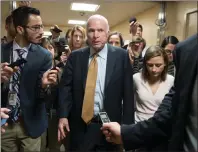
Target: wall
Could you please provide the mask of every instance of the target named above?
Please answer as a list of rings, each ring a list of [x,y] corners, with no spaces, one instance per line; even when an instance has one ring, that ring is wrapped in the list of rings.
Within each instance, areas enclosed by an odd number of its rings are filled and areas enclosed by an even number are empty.
[[[187,13],[193,10],[197,10],[197,2],[196,2],[190,1],[192,2],[167,2],[166,16],[167,21],[167,25],[165,29],[165,36],[170,35],[175,35],[180,41],[185,39],[184,38],[185,20],[186,13]],[[145,38],[148,45],[153,45],[157,43],[157,31],[158,27],[155,24],[155,20],[157,19],[159,10],[160,10],[160,5],[156,5],[156,6],[139,14],[135,15],[139,23],[143,25],[143,38]],[[129,34],[129,25],[128,20],[127,20],[111,28],[111,31],[118,31],[122,33],[125,40],[132,38]],[[194,21],[194,24],[197,24],[197,21]]]
[[[6,36],[5,25],[5,20],[7,16],[8,16],[10,12],[9,13],[10,2],[8,1],[4,2],[6,1],[2,2],[1,0],[0,4],[1,2],[1,37]]]
[[[188,13],[194,10],[197,10],[197,2],[193,1],[195,2],[192,1],[190,2],[176,2],[176,19],[174,24],[176,28],[175,32],[175,36],[178,37],[179,40],[183,40],[185,39],[184,34],[185,30],[184,32],[185,28],[185,21],[186,13]],[[197,19],[196,21],[195,19],[194,24],[196,24],[196,28],[197,26]]]
[[[155,20],[157,19],[160,5],[158,4],[152,8],[141,13],[136,15],[135,16],[140,24],[142,24],[143,28],[143,37],[146,41],[148,45],[151,45],[156,44],[157,34],[157,28],[158,28],[155,24]],[[122,22],[122,23],[111,28],[111,31],[117,31],[121,32],[125,40],[127,39],[131,39],[131,36],[129,34],[129,23],[127,19],[126,21]]]

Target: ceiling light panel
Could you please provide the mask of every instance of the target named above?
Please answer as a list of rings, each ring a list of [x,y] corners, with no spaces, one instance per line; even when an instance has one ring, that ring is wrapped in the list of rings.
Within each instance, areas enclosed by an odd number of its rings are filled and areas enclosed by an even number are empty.
[[[86,21],[80,20],[68,20],[68,24],[82,25],[86,24]]]
[[[81,3],[72,3],[71,6],[71,10],[80,11],[86,11],[95,12],[99,9],[100,5],[95,4]]]

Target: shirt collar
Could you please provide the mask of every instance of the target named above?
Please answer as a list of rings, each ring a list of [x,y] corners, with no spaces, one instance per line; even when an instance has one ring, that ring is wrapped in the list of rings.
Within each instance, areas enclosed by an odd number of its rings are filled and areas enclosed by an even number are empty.
[[[30,50],[31,44],[31,43],[27,46],[22,48],[18,45],[16,41],[14,39],[13,44],[13,50],[16,51],[18,49],[22,49],[26,51],[24,52],[28,52],[29,48]]]
[[[105,44],[105,46],[103,48],[98,54],[102,59],[106,60],[107,56],[107,44]],[[90,48],[90,56],[89,57],[91,58],[95,52],[91,46]]]

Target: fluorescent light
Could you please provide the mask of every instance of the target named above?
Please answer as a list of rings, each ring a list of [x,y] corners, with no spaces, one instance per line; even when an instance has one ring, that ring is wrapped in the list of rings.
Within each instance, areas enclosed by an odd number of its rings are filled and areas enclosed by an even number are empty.
[[[73,24],[82,25],[86,24],[86,21],[80,20],[70,20],[69,19],[68,24]]]
[[[93,4],[81,3],[72,3],[71,6],[71,10],[80,11],[88,11],[93,12],[97,11],[100,6],[100,5]]]
[[[48,36],[52,35],[50,31],[44,31],[43,37],[44,36]]]

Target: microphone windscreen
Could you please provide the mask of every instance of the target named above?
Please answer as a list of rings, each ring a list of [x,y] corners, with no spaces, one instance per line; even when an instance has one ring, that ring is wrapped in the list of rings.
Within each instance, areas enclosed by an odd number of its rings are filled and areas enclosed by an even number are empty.
[[[136,22],[138,20],[134,17],[131,17],[129,21],[129,23],[134,22],[132,21]]]

